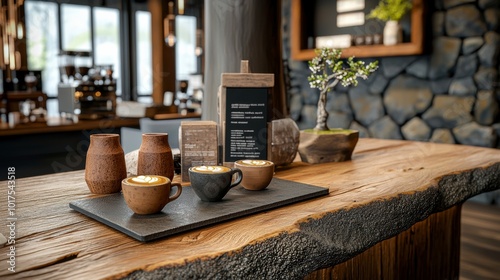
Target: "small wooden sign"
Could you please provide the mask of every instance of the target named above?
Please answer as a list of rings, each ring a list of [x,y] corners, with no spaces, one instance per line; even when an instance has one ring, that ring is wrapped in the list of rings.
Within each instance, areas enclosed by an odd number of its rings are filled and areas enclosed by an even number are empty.
[[[181,121],[181,140],[180,146],[181,154],[181,177],[183,182],[190,182],[189,178],[188,169],[193,166],[208,165],[218,165],[219,160],[218,157],[218,142],[217,123],[213,121]]]
[[[248,61],[241,61],[241,73],[223,73],[221,79],[221,85],[219,93],[219,115],[221,127],[220,135],[222,140],[222,159],[224,165],[232,165],[236,160],[249,158],[260,159],[268,159],[270,155],[269,127],[271,106],[270,102],[271,98],[271,92],[274,85],[274,74],[259,74],[249,73]]]

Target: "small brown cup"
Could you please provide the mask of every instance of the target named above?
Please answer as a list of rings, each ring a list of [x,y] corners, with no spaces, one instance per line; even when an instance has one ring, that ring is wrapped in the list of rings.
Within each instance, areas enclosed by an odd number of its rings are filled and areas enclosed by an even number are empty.
[[[137,214],[152,214],[160,212],[164,208],[166,204],[178,198],[182,192],[182,186],[178,183],[171,183],[170,179],[164,176],[150,175],[141,175],[139,176],[133,176],[122,180],[122,192],[126,203],[131,210]],[[177,191],[174,195],[170,196],[171,187],[177,187]]]
[[[270,183],[272,179],[274,174],[274,170],[275,166],[273,162],[265,160],[247,159],[239,160],[234,163],[234,167],[235,167],[241,170],[243,174],[243,178],[240,184],[247,190],[262,190],[266,188]]]

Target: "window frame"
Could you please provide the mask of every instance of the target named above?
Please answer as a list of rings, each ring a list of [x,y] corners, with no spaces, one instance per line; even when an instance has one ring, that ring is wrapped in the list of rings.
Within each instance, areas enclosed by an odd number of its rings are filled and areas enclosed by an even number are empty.
[[[62,50],[61,9],[62,4],[82,5],[91,7],[91,38],[92,50],[94,46],[94,15],[93,8],[97,7],[118,9],[119,13],[119,30],[121,50],[120,54],[121,64],[121,69],[114,69],[120,73],[120,77],[121,93],[120,99],[124,100],[138,100],[139,97],[149,96],[153,96],[153,92],[150,94],[143,94],[139,95],[137,91],[138,80],[137,66],[138,68],[137,58],[135,18],[136,11],[144,11],[150,13],[148,1],[144,0],[136,0],[134,1],[126,0],[104,1],[98,0],[31,0],[31,1],[57,3],[58,25],[58,41],[59,50]],[[191,5],[186,7],[184,15],[195,16],[197,19],[197,29],[204,30],[203,21],[204,5],[203,1]],[[197,58],[197,65],[198,73],[203,74],[204,71],[203,66],[204,54]],[[92,62],[94,63],[94,55],[92,51]],[[58,97],[48,97],[55,100]]]
[[[135,51],[135,22],[134,15],[137,10],[149,12],[147,2],[141,1],[131,1],[127,0],[109,1],[77,0],[66,1],[62,0],[30,0],[32,1],[54,3],[57,5],[58,25],[57,29],[58,35],[58,43],[59,51],[63,50],[62,46],[63,42],[62,33],[62,16],[61,5],[66,4],[87,6],[91,8],[90,15],[91,41],[92,51],[95,45],[94,30],[94,7],[118,9],[119,13],[119,30],[121,53],[120,51],[121,69],[115,69],[115,71],[120,71],[120,78],[119,82],[121,86],[121,100],[137,100],[137,94],[135,85],[137,84],[137,72],[135,68],[137,65]],[[95,64],[95,53],[91,52],[92,63]],[[56,99],[58,96],[52,96],[51,99]],[[128,69],[126,72],[124,69]]]

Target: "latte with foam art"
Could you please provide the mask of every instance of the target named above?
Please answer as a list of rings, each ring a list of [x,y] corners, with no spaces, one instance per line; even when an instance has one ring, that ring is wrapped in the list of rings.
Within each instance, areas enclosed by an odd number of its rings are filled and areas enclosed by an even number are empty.
[[[196,167],[191,167],[191,171],[202,173],[223,173],[231,171],[231,169],[227,167],[223,166],[194,166]]]
[[[245,159],[247,160],[243,160],[237,161],[241,164],[251,166],[268,166],[273,164],[272,162],[265,160],[261,160]]]
[[[143,215],[161,212],[166,205],[180,196],[182,192],[182,185],[179,183],[172,183],[168,177],[157,175],[139,175],[137,176],[133,176],[122,180],[122,191],[123,197],[128,207],[136,214]],[[170,191],[176,187],[176,192],[174,193]]]
[[[137,186],[150,186],[155,185],[162,184],[166,183],[168,178],[162,176],[148,175],[139,175],[141,176],[136,176],[127,178],[126,181],[127,184]]]

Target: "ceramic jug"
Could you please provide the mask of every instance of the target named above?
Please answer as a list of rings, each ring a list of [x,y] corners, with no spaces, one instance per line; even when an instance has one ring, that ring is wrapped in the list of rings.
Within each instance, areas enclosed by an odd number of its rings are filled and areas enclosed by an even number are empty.
[[[94,134],[90,136],[90,144],[87,153],[85,169],[85,180],[91,192],[97,194],[106,194],[121,192],[121,181],[127,176],[124,152],[120,144],[119,134]]]
[[[137,175],[155,175],[164,176],[172,180],[174,176],[174,164],[171,147],[168,142],[168,133],[146,133],[142,135],[142,141],[138,152],[137,171]]]

